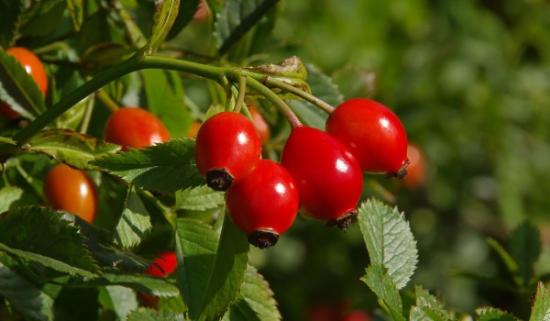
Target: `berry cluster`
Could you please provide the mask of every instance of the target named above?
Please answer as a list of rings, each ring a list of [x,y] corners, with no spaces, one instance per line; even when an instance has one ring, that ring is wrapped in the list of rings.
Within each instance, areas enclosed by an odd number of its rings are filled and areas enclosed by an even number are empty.
[[[327,132],[311,127],[300,125],[295,126],[287,140],[281,158],[281,164],[261,159],[261,141],[252,123],[241,114],[233,112],[220,113],[207,120],[199,130],[196,140],[196,161],[198,169],[212,189],[226,192],[226,202],[229,213],[235,224],[248,235],[250,243],[261,248],[274,245],[280,235],[290,228],[300,208],[307,215],[337,226],[343,229],[347,228],[356,214],[356,206],[363,189],[363,171],[401,177],[406,174],[407,160],[407,139],[404,127],[397,116],[390,109],[375,101],[367,99],[351,99],[340,105],[329,117],[326,124]]]
[[[356,206],[363,190],[363,171],[401,177],[405,176],[407,169],[407,139],[405,130],[398,117],[388,108],[373,100],[358,98],[344,102],[330,114],[324,131],[296,123],[283,150],[280,164],[262,158],[261,145],[269,139],[269,128],[254,105],[250,107],[253,123],[238,112],[222,112],[210,118],[201,126],[197,133],[195,158],[198,169],[212,189],[226,192],[226,202],[229,213],[236,225],[247,234],[251,243],[256,246],[262,248],[274,245],[280,235],[289,229],[295,220],[299,207],[307,215],[343,229],[347,228],[356,214]],[[57,165],[48,173],[44,186],[44,194],[53,207],[70,212],[91,223],[96,216],[97,198],[94,185],[84,172],[62,165]],[[160,120],[143,109],[126,107],[116,110],[107,121],[104,134],[106,141],[121,145],[123,150],[147,147],[170,140],[170,134]],[[13,48],[7,51],[16,58],[33,78],[45,96],[47,90],[47,77],[40,60],[25,48]],[[0,110],[9,118],[20,116],[4,104],[0,104]],[[66,184],[75,188],[66,188]]]

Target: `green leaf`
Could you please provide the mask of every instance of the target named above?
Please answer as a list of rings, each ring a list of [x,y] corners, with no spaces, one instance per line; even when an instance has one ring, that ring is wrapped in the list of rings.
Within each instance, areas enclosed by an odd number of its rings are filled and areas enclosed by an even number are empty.
[[[403,308],[400,295],[393,280],[386,272],[384,266],[377,264],[372,264],[366,270],[366,275],[361,280],[368,285],[368,286],[377,296],[381,302],[383,307],[387,309],[389,313],[395,321],[404,321],[405,319],[402,312]]]
[[[496,308],[490,307],[483,307],[476,309],[476,312],[478,315],[477,321],[519,321],[519,319],[515,317],[515,316],[509,313]]]
[[[4,251],[8,253],[25,261],[34,262],[42,265],[48,268],[64,273],[71,275],[76,275],[89,278],[93,278],[97,275],[86,270],[75,267],[53,258],[45,256],[35,253],[17,249],[13,249],[1,243],[0,244],[0,251]]]
[[[47,1],[37,1],[32,4],[29,9],[25,11],[22,20],[22,24],[20,29],[20,33],[26,36],[36,36],[34,37],[50,36],[55,33],[59,25],[64,19],[64,13],[67,4],[65,0],[49,0]]]
[[[123,248],[129,248],[134,247],[140,244],[145,235],[152,227],[150,216],[141,199],[136,192],[135,187],[131,187],[128,192],[125,204],[125,208],[116,227],[114,237],[115,243]]]
[[[23,1],[19,0],[0,0],[0,21],[3,21],[0,25],[0,47],[8,48],[12,46],[15,40],[18,33],[20,18],[21,14],[23,10]]]
[[[155,70],[151,69],[142,71],[145,87],[145,92],[147,100],[148,108],[155,115],[165,124],[173,138],[182,138],[186,137],[192,122],[192,116],[190,110],[186,107],[182,81],[178,73],[173,71],[161,70]]]
[[[529,222],[526,221],[516,227],[510,238],[509,243],[510,254],[514,257],[519,266],[519,272],[523,279],[523,284],[527,285],[534,274],[534,263],[538,260],[541,250],[541,245],[540,234],[538,228]]]
[[[276,301],[273,297],[273,293],[270,288],[266,280],[257,271],[253,266],[248,265],[240,291],[239,299],[233,304],[224,316],[223,321],[255,321],[259,320],[266,321],[278,321],[282,320],[282,316],[278,310]]]
[[[179,10],[178,14],[168,35],[168,39],[175,37],[193,18],[196,11],[197,11],[200,1],[201,0],[187,0],[180,3]]]
[[[279,2],[278,0],[226,0],[217,18],[215,29],[219,47],[217,51],[221,54],[226,53],[232,45],[239,41],[271,8]]]
[[[192,186],[198,185],[204,182],[196,167],[194,157],[194,141],[189,139],[173,140],[164,144],[160,144],[144,149],[135,149],[112,155],[106,156],[91,163],[104,169],[122,178],[128,182],[147,189],[170,193]]]
[[[83,0],[67,0],[67,8],[72,19],[73,24],[76,30],[78,31],[82,25],[83,21]]]
[[[219,241],[217,243],[215,233],[202,223],[186,219],[179,219],[177,225],[177,245],[178,257],[183,259],[183,264],[178,264],[178,284],[189,309],[189,315],[192,320],[217,320],[222,317],[229,306],[235,299],[243,281],[247,264],[249,247],[246,235],[236,228],[236,227],[227,216],[224,221]]]
[[[19,188],[14,186],[7,186],[0,189],[0,213],[2,213],[8,210],[12,203],[18,200],[21,196],[23,192],[24,191]]]
[[[154,53],[157,49],[162,44],[164,40],[167,36],[178,15],[179,11],[180,4],[180,0],[165,0],[157,2],[156,11],[154,17],[154,21],[152,29],[152,33],[151,37],[147,46],[147,52],[150,54]]]
[[[208,225],[197,220],[181,218],[177,220],[176,241],[178,257],[178,261],[183,257],[183,264],[178,262],[177,275],[178,279],[178,285],[189,311],[190,316],[194,321],[199,315],[204,295],[205,297],[206,287],[209,281],[210,272],[214,263],[217,246],[217,235],[213,229]]]
[[[312,64],[306,64],[307,71],[308,75],[307,80],[311,88],[311,92],[317,97],[334,106],[338,105],[343,102],[344,98],[338,87],[332,79],[321,71],[319,68]]]
[[[36,83],[17,60],[2,49],[0,49],[0,101],[6,102],[13,110],[26,117],[32,120],[46,109],[43,96]]]
[[[537,293],[536,293],[534,305],[533,304],[531,315],[529,321],[550,321],[550,291],[547,290],[543,284],[539,282],[537,289]]]
[[[178,287],[171,283],[170,279],[158,278],[145,275],[128,275],[104,274],[101,279],[92,281],[94,285],[119,285],[129,287],[137,291],[143,292],[149,295],[152,295],[160,297],[174,297],[179,295]]]
[[[53,320],[53,299],[49,296],[37,288],[32,284],[20,276],[14,271],[1,262],[0,263],[0,296],[5,297],[12,304],[15,309],[30,319],[41,320]]]
[[[120,149],[120,146],[114,144],[106,143],[95,138],[95,137],[79,133],[71,130],[59,129],[50,129],[41,132],[32,138],[29,144],[25,149],[32,152],[37,152],[46,154],[59,161],[64,162],[77,168],[86,169],[93,169],[95,168],[88,163],[97,158],[114,153]]]
[[[415,287],[416,302],[416,306],[412,307],[410,311],[410,320],[413,321],[447,321],[456,320],[452,312],[446,311],[443,305],[433,296],[426,290],[419,286]]]
[[[312,94],[317,97],[334,106],[339,105],[343,100],[343,96],[335,83],[317,67],[311,64],[306,64],[307,72],[307,80],[310,86]],[[293,100],[289,102],[302,121],[311,126],[324,130],[328,114],[324,111],[308,102],[302,100],[298,100],[296,96],[292,96]]]
[[[519,264],[504,247],[493,238],[487,238],[487,244],[494,250],[501,260],[510,274],[511,274],[516,284],[521,285],[523,281],[519,274]]]
[[[235,299],[243,281],[248,259],[249,244],[246,235],[236,227],[226,214],[224,221],[214,262],[207,285],[203,305],[203,312],[201,315],[201,320],[217,320],[222,317],[229,306]]]
[[[410,228],[409,224],[405,219],[403,213],[400,213],[396,207],[392,209],[380,201],[375,199],[369,199],[360,206],[358,218],[360,227],[369,255],[372,264],[379,264],[384,266],[388,271],[388,275],[392,278],[398,289],[405,287],[415,270],[418,259],[418,251],[416,246],[416,242]]]
[[[189,188],[176,192],[176,208],[181,209],[197,211],[202,211],[216,208],[222,206],[225,202],[224,193],[215,191],[205,185],[201,185],[193,188]]]
[[[183,314],[179,314],[171,312],[165,311],[158,311],[150,309],[143,308],[139,308],[138,310],[132,312],[128,317],[127,321],[185,321]]]
[[[119,320],[126,320],[127,316],[133,311],[137,309],[138,304],[135,291],[126,287],[120,286],[106,286],[104,290],[108,296],[110,302],[109,306],[115,313]]]
[[[70,223],[62,218],[64,212],[56,211],[40,207],[21,207],[13,210],[0,217],[0,242],[11,249],[20,250],[40,255],[45,257],[49,257],[80,269],[92,272],[96,271],[97,267],[83,243],[82,236],[76,227],[70,225]]]

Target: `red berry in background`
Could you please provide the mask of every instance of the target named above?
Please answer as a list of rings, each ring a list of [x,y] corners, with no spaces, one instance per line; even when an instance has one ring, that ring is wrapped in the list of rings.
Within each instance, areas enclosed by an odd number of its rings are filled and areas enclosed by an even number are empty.
[[[354,157],[343,144],[325,132],[311,127],[300,126],[293,129],[284,148],[282,156],[282,164],[291,173],[299,189],[301,207],[311,216],[326,221],[330,224],[335,224],[344,229],[348,227],[356,213],[356,205],[362,193],[363,181],[361,169]]]
[[[158,255],[152,262],[146,270],[145,273],[152,276],[159,277],[167,277],[175,271],[177,267],[177,258],[176,253],[172,251],[167,251],[169,252],[164,252]]]
[[[158,143],[167,142],[170,138],[170,134],[164,125],[157,117],[145,110],[138,108],[127,107],[119,109],[112,114],[108,120],[105,129],[105,140],[122,146],[123,150],[130,148],[142,148],[151,146]]]
[[[270,131],[269,127],[267,123],[255,105],[250,105],[249,108],[252,119],[254,126],[256,129],[260,138],[262,144],[265,144],[268,140],[269,142],[270,135]]]
[[[355,156],[363,170],[368,172],[385,173],[402,177],[406,174],[407,158],[407,136],[403,125],[398,117],[388,108],[380,103],[369,99],[357,98],[345,101],[332,112],[327,121],[326,128],[328,132],[346,145]]]
[[[48,201],[53,208],[66,211],[71,213],[90,223],[94,221],[96,215],[97,203],[97,198],[95,186],[88,176],[82,171],[70,167],[64,164],[57,164],[48,173],[44,181],[44,193]]]
[[[347,313],[341,319],[341,321],[370,321],[372,320],[369,314],[361,310],[358,310]]]
[[[403,178],[402,183],[404,186],[410,189],[415,189],[420,187],[424,184],[426,177],[426,160],[424,154],[420,148],[417,145],[410,143],[407,149],[407,155],[409,162],[407,169],[407,175]]]
[[[145,274],[156,277],[163,278],[167,277],[172,274],[176,270],[177,266],[177,257],[175,252],[170,251],[168,252],[164,252],[158,255],[146,269]],[[140,300],[145,306],[152,307],[156,307],[158,304],[158,298],[154,296],[149,295],[142,293],[137,293]]]
[[[245,117],[239,113],[229,112],[223,112],[213,116],[203,123],[197,134],[196,142],[195,155],[196,163],[200,173],[205,176],[208,186],[215,190],[220,191],[227,190],[234,180],[240,179],[252,171],[261,157],[261,143],[257,133],[252,123]]]
[[[13,47],[6,50],[6,53],[14,57],[34,80],[43,95],[46,94],[48,86],[48,81],[46,72],[42,63],[38,57],[28,49],[20,47]],[[4,102],[0,102],[0,114],[9,119],[17,118],[20,115]]]
[[[331,305],[319,304],[309,309],[307,316],[307,321],[340,321],[341,312],[340,308]]]
[[[284,167],[270,160],[260,160],[252,172],[232,184],[226,194],[226,202],[229,214],[236,225],[248,235],[250,243],[260,248],[264,248],[275,245],[279,236],[290,228],[296,217],[299,206],[299,197],[297,188],[292,177]]]

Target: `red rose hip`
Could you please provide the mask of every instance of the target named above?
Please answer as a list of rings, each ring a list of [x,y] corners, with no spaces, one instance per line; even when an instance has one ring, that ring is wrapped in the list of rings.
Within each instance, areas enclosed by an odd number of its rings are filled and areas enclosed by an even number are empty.
[[[162,122],[156,116],[141,108],[126,107],[119,109],[112,114],[108,120],[105,129],[105,140],[122,146],[123,150],[130,148],[142,148],[151,146],[158,143],[167,142],[170,138],[170,134]]]
[[[405,128],[397,116],[388,108],[380,103],[369,99],[357,98],[348,100],[336,108],[328,118],[326,126],[327,131],[347,146],[359,163],[362,169],[367,172],[384,173],[401,177],[406,175],[407,157],[407,138]]]
[[[261,142],[254,126],[248,119],[239,113],[229,112],[222,112],[210,118],[202,124],[198,132],[196,140],[195,157],[197,166],[201,174],[206,177],[207,185],[213,189],[219,191],[227,190],[233,181],[243,177],[252,171],[261,157]]]
[[[159,254],[151,263],[145,271],[145,274],[155,277],[161,278],[165,278],[171,275],[176,270],[177,266],[177,258],[176,253],[172,251],[168,251]],[[138,295],[141,301],[145,306],[152,307],[156,307],[158,304],[158,297],[138,292]]]
[[[292,175],[298,187],[301,206],[310,216],[326,221],[330,225],[335,224],[343,229],[347,228],[356,214],[356,205],[362,193],[363,181],[361,169],[354,157],[345,146],[333,137],[322,131],[311,127],[300,126],[294,128],[285,145],[282,156],[282,164]]]
[[[22,47],[13,47],[6,50],[7,53],[15,58],[22,66],[25,70],[34,80],[42,94],[46,95],[48,84],[47,74],[43,65],[39,58],[34,53],[27,49]],[[17,118],[20,114],[12,109],[7,103],[0,101],[0,114],[11,120]]]
[[[426,159],[423,152],[417,145],[410,143],[407,149],[407,155],[409,163],[407,169],[407,175],[403,178],[402,183],[405,187],[412,190],[416,189],[420,187],[424,184],[426,177]]]
[[[96,216],[97,204],[97,195],[95,186],[89,177],[82,171],[73,168],[64,164],[58,164],[51,168],[46,176],[43,189],[46,198],[53,208],[66,211],[71,213],[92,224]]]
[[[248,235],[250,243],[260,248],[264,248],[275,245],[279,236],[290,228],[296,217],[299,206],[299,197],[297,188],[292,177],[284,167],[270,160],[260,160],[252,172],[246,176],[234,182],[226,193],[226,202],[230,216],[235,224]]]

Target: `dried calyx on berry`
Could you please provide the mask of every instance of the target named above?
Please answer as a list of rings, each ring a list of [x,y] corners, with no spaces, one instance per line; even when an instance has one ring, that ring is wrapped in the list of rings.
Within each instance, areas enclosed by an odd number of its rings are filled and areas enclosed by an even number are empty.
[[[251,122],[241,114],[233,112],[223,112],[215,115],[203,123],[197,134],[196,142],[195,155],[196,163],[200,173],[206,178],[207,185],[213,189],[219,191],[227,190],[235,180],[245,176],[252,171],[261,157],[261,143],[255,128]]]
[[[298,191],[293,178],[284,167],[270,160],[260,160],[252,172],[234,183],[227,192],[226,201],[229,214],[236,226],[247,234],[249,242],[258,248],[266,248],[276,244],[280,235],[287,231],[293,223],[296,217],[299,205]]]

